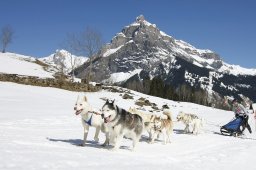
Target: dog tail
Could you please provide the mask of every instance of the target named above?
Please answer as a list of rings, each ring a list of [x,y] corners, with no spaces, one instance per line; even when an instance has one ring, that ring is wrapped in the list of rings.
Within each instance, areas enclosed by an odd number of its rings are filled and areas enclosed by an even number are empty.
[[[163,114],[167,116],[167,119],[172,120],[172,111],[171,113],[170,109],[164,109],[163,112]]]

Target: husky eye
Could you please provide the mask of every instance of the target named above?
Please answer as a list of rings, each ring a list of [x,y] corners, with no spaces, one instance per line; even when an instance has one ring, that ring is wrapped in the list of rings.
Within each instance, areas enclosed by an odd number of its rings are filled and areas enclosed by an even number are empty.
[[[82,104],[79,105],[82,106]]]

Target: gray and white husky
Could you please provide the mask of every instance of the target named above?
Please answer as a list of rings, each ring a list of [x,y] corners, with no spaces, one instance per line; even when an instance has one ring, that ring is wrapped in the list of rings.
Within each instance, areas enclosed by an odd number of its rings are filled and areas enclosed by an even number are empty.
[[[89,127],[92,126],[96,128],[95,137],[94,135],[94,139],[97,143],[99,140],[98,136],[100,131],[100,130],[104,133],[106,134],[106,139],[103,145],[104,146],[109,144],[109,133],[107,128],[105,124],[101,113],[97,112],[94,111],[88,101],[86,97],[87,96],[80,97],[79,95],[75,104],[74,110],[76,111],[75,114],[78,115],[80,114],[81,116],[82,124],[84,128],[84,136],[83,143],[80,145],[84,147],[87,139],[87,136],[89,131]]]
[[[113,150],[115,150],[119,149],[121,141],[122,140],[124,136],[132,139],[133,141],[133,146],[132,150],[135,150],[135,148],[140,139],[141,135],[143,131],[144,125],[142,118],[138,115],[134,114],[132,114],[114,104],[114,101],[109,101],[108,99],[104,105],[103,105],[102,109],[102,113],[104,117],[104,121],[107,125],[110,133],[111,138],[110,140],[114,142],[114,146]]]

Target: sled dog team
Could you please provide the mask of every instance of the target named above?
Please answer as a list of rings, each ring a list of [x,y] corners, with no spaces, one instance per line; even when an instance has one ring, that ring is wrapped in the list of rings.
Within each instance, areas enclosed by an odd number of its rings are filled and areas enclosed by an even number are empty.
[[[106,100],[106,103],[102,107],[101,111],[95,111],[89,103],[85,95],[84,97],[78,97],[74,109],[76,115],[81,115],[82,124],[84,128],[84,136],[82,145],[83,147],[86,143],[90,125],[91,126],[96,128],[94,139],[97,143],[99,140],[98,136],[100,131],[104,133],[106,137],[103,147],[109,144],[113,144],[113,150],[118,150],[122,141],[123,137],[131,138],[133,142],[132,150],[134,150],[141,137],[141,136],[144,131],[148,132],[149,136],[149,143],[154,143],[155,139],[160,135],[164,136],[163,137],[163,143],[166,144],[171,142],[171,135],[173,131],[173,121],[171,111],[168,109],[163,109],[163,116],[158,116],[154,114],[150,113],[146,113],[142,111],[135,108],[131,108],[127,111],[123,109],[116,105],[114,101]],[[193,114],[189,114],[180,112],[177,117],[177,121],[182,121],[185,125],[184,133],[189,133],[189,126],[192,126],[192,134],[198,134],[202,126],[202,120],[197,116]]]

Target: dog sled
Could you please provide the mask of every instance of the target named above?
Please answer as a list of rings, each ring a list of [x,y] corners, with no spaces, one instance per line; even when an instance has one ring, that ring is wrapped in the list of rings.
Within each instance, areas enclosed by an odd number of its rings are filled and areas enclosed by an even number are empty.
[[[244,118],[238,116],[238,117],[233,118],[231,121],[223,126],[221,126],[220,131],[222,135],[230,136],[234,136],[236,137],[242,135],[242,134],[245,129],[245,123]]]

